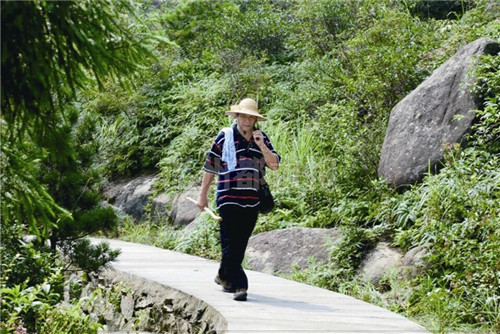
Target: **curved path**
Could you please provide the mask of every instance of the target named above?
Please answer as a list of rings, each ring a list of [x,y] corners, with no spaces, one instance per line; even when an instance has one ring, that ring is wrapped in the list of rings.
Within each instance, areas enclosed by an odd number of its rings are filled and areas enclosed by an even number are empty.
[[[234,302],[232,294],[223,292],[213,281],[218,266],[218,262],[154,247],[108,239],[91,239],[95,242],[106,241],[113,248],[121,248],[121,254],[111,266],[116,270],[124,272],[180,290],[201,300],[213,307],[224,317],[227,323],[227,328],[216,329],[222,333],[271,333],[276,334],[297,333],[428,333],[424,328],[397,314],[354,298],[327,290],[253,271],[246,270],[250,285],[247,302]]]

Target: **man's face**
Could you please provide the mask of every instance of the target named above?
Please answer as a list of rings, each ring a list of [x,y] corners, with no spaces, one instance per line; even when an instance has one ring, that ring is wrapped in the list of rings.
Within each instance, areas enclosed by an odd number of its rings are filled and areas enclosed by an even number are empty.
[[[252,130],[256,121],[256,118],[257,117],[244,114],[238,114],[238,124],[241,130],[245,131],[249,131]]]

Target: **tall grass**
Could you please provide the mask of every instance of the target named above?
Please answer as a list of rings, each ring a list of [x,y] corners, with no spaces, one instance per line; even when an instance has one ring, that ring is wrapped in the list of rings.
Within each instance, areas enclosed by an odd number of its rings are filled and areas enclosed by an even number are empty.
[[[270,185],[278,206],[272,215],[260,218],[265,223],[257,228],[257,232],[299,225],[305,226],[322,224],[326,226],[330,223],[327,218],[320,222],[316,222],[320,216],[328,211],[326,203],[337,197],[334,193],[335,189],[333,181],[335,177],[332,167],[334,163],[321,149],[321,140],[316,130],[303,122],[294,124],[278,122],[270,122],[262,128],[270,138],[276,150],[282,158],[279,169],[275,171],[268,171],[265,178]]]
[[[147,221],[140,223],[134,222],[128,219],[124,220],[118,229],[118,237],[123,240],[133,242],[150,245],[161,248],[167,249],[216,260],[220,259],[220,253],[218,223],[204,214],[200,214],[190,227],[181,228],[177,228],[167,221],[163,222],[155,222]]]

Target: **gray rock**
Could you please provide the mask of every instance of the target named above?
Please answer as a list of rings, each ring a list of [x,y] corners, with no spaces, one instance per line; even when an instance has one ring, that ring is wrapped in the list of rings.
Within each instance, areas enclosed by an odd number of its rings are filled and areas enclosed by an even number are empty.
[[[292,269],[292,265],[297,265],[298,269],[306,269],[310,264],[310,259],[314,258],[317,264],[322,264],[327,262],[330,256],[329,251],[329,246],[341,236],[338,231],[334,229],[310,228],[289,228],[287,229],[275,230],[258,234],[250,238],[246,253],[247,264],[250,269],[271,274],[280,273],[285,274],[290,273]]]
[[[156,175],[146,175],[131,179],[112,182],[105,186],[103,193],[106,198],[107,202],[115,208],[119,214],[128,215],[136,221],[142,221],[148,219],[152,221],[159,222],[165,221],[168,217],[176,226],[185,226],[192,222],[200,212],[196,205],[186,199],[187,195],[197,200],[201,187],[199,186],[192,186],[180,194],[174,197],[164,192],[153,197],[154,185],[157,180]],[[146,211],[147,204],[151,204],[151,208],[150,212]]]
[[[163,192],[153,198],[154,186],[157,180],[156,175],[144,175],[132,179],[122,180],[109,183],[103,188],[103,193],[108,203],[113,206],[119,215],[127,215],[137,221],[142,221],[148,219],[156,222],[165,220],[165,218],[170,216],[169,208],[172,202],[172,197]],[[149,214],[145,208],[151,202],[151,213]]]
[[[198,228],[204,224],[204,219],[202,215],[198,215],[194,220],[183,228],[183,230],[187,232],[190,231],[194,230]]]
[[[166,217],[170,217],[171,213],[168,209],[173,201],[173,196],[168,195],[165,193],[161,193],[152,200],[151,215],[151,220],[156,222],[165,220]]]
[[[470,69],[474,67],[474,56],[485,54],[497,54],[500,48],[496,41],[483,38],[469,44],[462,48],[452,57],[437,69],[434,73],[394,107],[391,113],[379,163],[378,174],[395,187],[411,185],[421,180],[427,171],[429,163],[433,172],[439,170],[443,157],[443,146],[455,143],[460,143],[472,124],[475,115],[469,111],[479,108],[478,103],[474,95],[469,91],[469,87],[473,80],[468,74]]]
[[[126,321],[122,314],[116,312],[113,316],[113,320],[109,323],[107,323],[108,329],[111,331],[116,331],[127,330],[129,329]]]
[[[199,194],[201,190],[201,186],[194,186],[189,188],[177,196],[174,200],[171,213],[171,218],[175,226],[185,226],[189,224],[194,221],[196,217],[200,212],[197,206],[192,202],[186,199],[186,195],[196,200],[198,199]]]
[[[155,300],[148,295],[144,296],[142,296],[137,299],[135,307],[138,310],[145,309],[154,305],[155,301]]]
[[[125,319],[127,321],[128,321],[132,318],[134,314],[135,304],[134,300],[133,295],[129,294],[126,294],[122,296],[120,303],[120,307],[121,313]]]
[[[95,302],[90,305],[87,311],[97,317],[105,320],[106,324],[102,333],[208,333],[213,334],[217,333],[219,328],[227,328],[227,323],[220,313],[209,305],[193,296],[178,290],[122,272],[107,268],[100,272],[98,278],[92,278],[88,285],[90,292],[102,284],[97,284],[96,279],[104,284],[101,288],[104,292],[100,298],[102,302],[111,305],[108,300],[101,298],[115,297],[116,284],[122,285],[121,292],[120,306],[115,309],[113,307],[95,308]]]
[[[422,246],[418,246],[409,250],[404,256],[402,260],[402,266],[401,271],[404,276],[412,279],[425,268],[425,263],[423,259],[428,253],[428,250],[431,244],[427,244]]]
[[[144,208],[148,202],[152,192],[154,183],[155,183],[156,179],[154,175],[145,175],[129,180],[122,180],[108,184],[105,188],[103,193],[107,199],[107,201],[120,211],[130,216],[136,220],[140,221],[147,218]]]
[[[400,249],[391,248],[387,242],[379,242],[376,247],[369,252],[362,262],[359,271],[361,276],[367,281],[377,285],[382,277],[388,273],[399,268],[401,264],[402,256]]]

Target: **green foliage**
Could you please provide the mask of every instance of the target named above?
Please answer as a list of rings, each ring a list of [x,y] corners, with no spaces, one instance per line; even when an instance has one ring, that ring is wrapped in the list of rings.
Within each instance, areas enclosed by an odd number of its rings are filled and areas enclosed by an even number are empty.
[[[286,4],[264,0],[254,1],[183,1],[172,10],[168,11],[162,24],[165,28],[170,39],[179,44],[188,58],[200,59],[209,66],[213,66],[206,60],[212,60],[224,68],[235,68],[248,55],[259,57],[264,56],[269,57],[269,61],[283,61],[287,56],[285,42],[292,23],[283,10]]]
[[[93,320],[90,314],[82,313],[82,304],[87,302],[87,300],[81,300],[76,303],[65,307],[55,307],[45,306],[40,309],[40,318],[43,320],[39,328],[40,333],[74,333],[83,332],[91,334],[95,334],[99,333],[99,329],[103,329],[103,325]]]
[[[419,244],[425,246],[428,250],[425,273],[416,280],[417,287],[411,296],[412,314],[424,313],[435,315],[435,325],[439,331],[455,326],[459,323],[497,328],[498,319],[493,312],[499,308],[500,283],[498,275],[499,264],[497,255],[500,251],[499,227],[500,187],[500,161],[498,156],[473,147],[464,150],[454,147],[447,154],[447,165],[438,175],[428,176],[421,185],[404,194],[398,200],[396,196],[381,203],[390,207],[385,219],[393,225],[396,232],[394,238],[396,243],[406,250]],[[447,309],[453,309],[453,317],[445,316]]]
[[[464,14],[468,10],[473,9],[475,5],[475,1],[471,0],[445,0],[437,1],[415,0],[407,0],[406,3],[411,9],[412,14],[418,16],[423,19],[428,19],[432,18],[437,19],[453,19],[458,18]]]
[[[95,120],[85,116],[79,117],[80,109],[70,103],[79,89],[84,89],[108,78],[126,83],[130,77],[151,54],[148,50],[153,38],[133,16],[135,9],[130,1],[93,1],[52,2],[48,1],[1,2],[2,30],[1,162],[2,302],[2,320],[7,319],[2,325],[2,332],[22,331],[52,333],[86,331],[96,332],[99,326],[80,314],[79,308],[56,308],[60,298],[62,261],[55,252],[56,245],[67,240],[71,243],[84,235],[112,227],[117,221],[112,209],[99,207],[100,196],[98,190],[99,175],[93,167],[97,146],[92,142]],[[105,254],[110,250],[78,243],[77,251],[87,245],[92,253],[88,261],[99,258],[99,265],[112,259],[112,253]],[[32,242],[23,241],[26,234],[32,234],[37,238]],[[96,269],[96,263],[85,263],[86,270]],[[50,237],[52,250],[47,249],[46,242]]]
[[[475,72],[476,84],[473,90],[479,98],[484,101],[484,109],[480,110],[475,110],[476,118],[480,120],[473,127],[473,133],[468,137],[473,146],[485,151],[495,154],[500,153],[500,69],[500,56],[492,56],[490,55],[481,57]]]
[[[287,15],[288,4],[284,1],[280,3],[264,0],[256,1],[239,1],[239,11],[234,15],[226,17],[227,21],[226,26],[233,27],[233,29],[226,29],[227,36],[223,36],[225,40],[231,42],[225,48],[236,50],[240,48],[242,55],[252,55],[256,57],[265,56],[270,63],[287,61],[289,57],[288,51],[286,45],[288,35],[294,26],[293,18]]]
[[[114,94],[114,88],[109,92],[95,96],[96,100],[83,103],[90,112],[97,111],[106,115],[100,123],[100,157],[103,171],[112,178],[136,173],[140,171],[158,169],[158,163],[169,167],[160,168],[172,173],[172,177],[166,175],[166,180],[172,181],[174,185],[178,182],[177,171],[184,169],[181,174],[188,174],[193,172],[192,164],[197,162],[203,153],[197,143],[205,142],[218,131],[218,126],[224,113],[220,106],[228,104],[226,99],[228,84],[217,76],[204,78],[194,77],[192,64],[188,61],[174,61],[168,59],[163,63],[157,63],[158,75],[147,74],[148,78],[139,91],[120,104],[115,102],[110,95]],[[175,85],[169,84],[170,80],[178,80]],[[116,137],[122,137],[122,141],[116,141]],[[185,128],[189,128],[188,133],[184,133]]]
[[[308,131],[300,125],[295,128],[287,128],[282,124],[265,124],[264,132],[271,134],[274,147],[284,158],[277,172],[269,172],[266,176],[267,181],[272,185],[273,194],[277,200],[278,208],[275,215],[260,218],[266,222],[258,228],[258,232],[262,229],[269,230],[302,223],[306,224],[313,217],[320,214],[319,210],[323,208],[325,203],[335,191],[334,182],[330,183],[327,172],[329,163],[334,162],[326,159],[320,149],[321,141],[316,130]],[[317,192],[318,186],[329,184],[334,188],[324,187],[322,192]]]
[[[75,213],[75,209],[85,210],[94,206],[97,198],[85,189],[90,181],[81,169],[90,166],[95,149],[81,138],[71,139],[72,130],[77,118],[75,109],[67,108],[68,99],[74,97],[77,88],[82,88],[91,82],[89,72],[99,81],[106,76],[130,74],[137,70],[137,62],[150,54],[141,43],[149,41],[150,37],[122,28],[134,9],[129,2],[101,2],[90,5],[86,2],[56,2],[35,1],[31,2],[2,2],[2,30],[6,37],[2,42],[2,193],[2,218],[4,223],[27,224],[29,233],[34,233],[42,243],[51,231],[53,239],[57,220],[67,225],[76,224],[68,212]],[[89,127],[86,123],[87,129],[77,134],[84,137],[89,134]],[[68,196],[67,189],[75,190],[74,196]],[[102,222],[106,226],[112,225],[112,219]],[[77,153],[72,145],[80,145]],[[37,27],[31,29],[28,22]]]
[[[59,270],[58,266],[55,262],[55,256],[42,247],[37,247],[31,242],[24,241],[19,238],[20,229],[20,225],[12,225],[7,227],[2,225],[2,243],[1,247],[2,271],[2,283],[8,285],[19,285],[29,281],[31,285],[40,284]]]
[[[325,55],[335,48],[337,44],[348,39],[357,26],[356,18],[357,4],[354,2],[347,2],[340,0],[334,1],[298,1],[296,12],[296,19],[298,22],[296,25],[296,34],[291,35],[288,43],[295,45],[298,50],[293,50],[297,53],[302,52],[304,56]]]
[[[89,73],[99,82],[106,76],[113,75],[118,78],[125,74],[130,74],[137,70],[137,62],[150,55],[145,46],[150,37],[122,28],[134,9],[128,1],[92,3],[82,2],[55,2],[34,1],[30,2],[2,2],[2,30],[6,37],[2,42],[2,200],[2,218],[4,223],[19,223],[28,225],[28,233],[33,233],[43,242],[54,229],[56,221],[74,224],[69,212],[75,213],[76,201],[80,205],[78,209],[88,209],[97,198],[88,195],[84,188],[90,181],[82,171],[77,171],[77,164],[81,168],[88,167],[92,162],[93,148],[79,138],[72,140],[71,132],[77,117],[76,109],[67,108],[68,100],[75,96],[76,89],[82,88],[91,83]],[[76,191],[75,197],[65,193],[69,188]],[[84,137],[89,134],[88,128],[78,134]],[[77,153],[72,145],[80,145]],[[40,167],[40,163],[45,164],[46,169]],[[35,177],[39,173],[43,173],[40,178]],[[47,183],[53,188],[47,190]],[[104,225],[111,225],[109,220]]]
[[[188,176],[200,171],[200,163],[209,147],[211,141],[219,131],[219,127],[227,118],[224,113],[223,105],[227,105],[228,83],[217,75],[199,79],[196,83],[188,84],[183,84],[171,91],[171,103],[168,107],[172,116],[169,120],[169,127],[173,134],[172,139],[164,149],[162,158],[158,164],[164,180],[175,186]]]
[[[61,250],[66,257],[66,263],[70,265],[74,265],[88,274],[92,272],[98,272],[108,265],[117,258],[120,253],[120,250],[111,250],[108,244],[104,242],[96,245],[92,245],[89,239],[83,238],[85,239],[79,239],[75,241],[65,243]]]
[[[73,96],[76,88],[86,87],[89,72],[99,81],[110,74],[119,79],[123,74],[130,74],[137,69],[136,65],[148,53],[144,45],[149,40],[138,34],[131,34],[131,28],[126,29],[126,13],[133,13],[133,8],[130,2],[124,0],[115,2],[103,1],[91,4],[87,1],[48,2],[42,1],[14,2],[2,2],[2,29],[4,36],[2,40],[2,113],[9,126],[19,124],[20,135],[26,130],[37,137],[50,136],[49,132],[55,124],[54,117],[67,102],[67,98]]]
[[[456,45],[462,45],[479,38],[491,38],[497,41],[500,37],[500,24],[495,21],[500,11],[500,4],[498,1],[484,0],[477,0],[475,9],[466,12],[456,24],[452,24],[448,21],[444,20],[440,30],[444,35],[444,43],[441,47],[441,49],[447,57],[451,56],[455,51]]]
[[[60,294],[53,292],[49,283],[45,282],[44,283],[27,288],[26,285],[16,285],[10,288],[8,288],[2,285],[2,319],[8,320],[1,325],[7,327],[1,329],[3,331],[10,327],[12,329],[24,324],[30,332],[34,332],[36,328],[37,318],[37,314],[41,308],[47,305],[55,305],[60,299]]]
[[[195,58],[201,56],[204,49],[211,48],[215,44],[220,43],[220,38],[217,33],[217,29],[218,15],[228,12],[234,12],[236,8],[233,3],[217,1],[181,1],[179,5],[167,12],[162,24],[170,39],[180,45],[182,49],[188,58]],[[215,38],[209,38],[212,34]]]
[[[37,180],[36,175],[40,161],[45,155],[42,151],[37,149],[30,144],[26,143],[18,143],[12,142],[5,137],[5,127],[3,124],[0,131],[2,136],[1,141],[1,157],[0,161],[1,171],[1,199],[2,197],[1,207],[2,231],[7,223],[26,226],[27,232],[37,237],[39,241],[47,239],[52,228],[56,227],[55,217],[67,217],[67,219],[71,219],[70,213],[55,202],[45,187]]]
[[[453,147],[446,153],[446,167],[437,175],[427,177],[422,185],[406,196],[406,205],[415,206],[414,213],[402,228],[397,239],[401,244],[432,244],[426,263],[428,267],[424,276],[418,279],[419,287],[413,292],[412,301],[415,305],[414,313],[434,314],[434,327],[440,331],[465,323],[498,331],[499,326],[498,310],[500,306],[500,286],[498,254],[500,250],[500,222],[498,209],[500,205],[500,159],[495,139],[498,135],[497,122],[500,111],[496,103],[498,96],[498,57],[484,56],[477,70],[478,85],[473,89],[485,99],[485,109],[477,111],[478,121],[469,137],[471,146],[463,151],[458,147]],[[415,224],[407,229],[408,224]]]
[[[205,218],[198,221],[194,227],[190,230],[180,232],[176,240],[176,245],[173,249],[177,251],[204,257],[216,260],[220,260],[219,226],[218,222],[204,215]]]
[[[70,217],[58,216],[56,226],[51,229],[50,239],[53,250],[66,241],[72,242],[76,239],[101,230],[108,231],[116,225],[117,217],[111,207],[102,207],[98,186],[100,179],[97,169],[93,166],[97,149],[97,142],[93,140],[95,130],[94,119],[88,116],[77,117],[76,110],[67,110],[68,121],[61,120],[59,125],[54,128],[52,136],[62,143],[57,151],[40,161],[40,165],[37,171],[42,184],[46,186],[52,198],[62,207],[71,213]]]
[[[103,326],[90,319],[90,315],[83,313],[82,305],[87,300],[80,300],[71,306],[63,306],[60,304],[62,296],[61,291],[57,291],[58,287],[53,287],[53,282],[61,281],[60,274],[56,273],[53,277],[49,277],[42,283],[27,287],[25,283],[8,287],[3,282],[1,289],[2,298],[1,307],[1,313],[2,323],[0,329],[2,333],[74,333],[78,332],[95,333]]]
[[[359,20],[368,26],[358,30],[356,35],[339,48],[337,57],[343,59],[341,67],[337,70],[339,79],[343,81],[342,86],[347,98],[358,102],[358,112],[371,118],[385,117],[390,109],[429,74],[426,56],[428,52],[439,45],[439,35],[435,33],[436,25],[422,22],[414,18],[407,12],[382,2],[372,6],[375,8],[365,7],[360,11]],[[373,20],[370,24],[365,23]]]
[[[346,224],[340,229],[342,233],[342,238],[331,246],[331,255],[330,260],[327,264],[321,265],[317,265],[313,263],[305,270],[294,270],[289,278],[335,291],[337,291],[343,287],[345,288],[346,282],[350,282],[355,279],[356,271],[367,251],[371,249],[376,238],[372,231],[359,227],[354,224]]]
[[[121,224],[118,232],[122,240],[147,244],[162,248],[171,249],[177,251],[212,259],[220,259],[220,251],[218,223],[204,214],[201,218],[197,218],[195,226],[188,229],[177,229],[170,225],[166,224],[158,224],[151,222],[144,222],[139,225],[131,221],[126,221]]]
[[[20,225],[5,226],[2,224],[1,267],[1,293],[2,297],[1,310],[2,325],[0,329],[2,333],[22,332],[25,328],[29,332],[52,333],[70,333],[81,331],[96,333],[100,325],[94,322],[89,315],[84,313],[82,304],[86,300],[79,300],[77,295],[70,296],[72,304],[63,306],[62,300],[64,285],[71,283],[64,281],[63,268],[61,258],[36,242],[22,241],[20,237]],[[82,241],[75,241],[76,246],[68,251],[70,259],[86,271],[95,271],[112,260],[117,256],[116,251],[112,251],[104,244],[92,246]],[[72,261],[66,261],[67,265]]]

